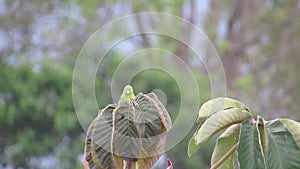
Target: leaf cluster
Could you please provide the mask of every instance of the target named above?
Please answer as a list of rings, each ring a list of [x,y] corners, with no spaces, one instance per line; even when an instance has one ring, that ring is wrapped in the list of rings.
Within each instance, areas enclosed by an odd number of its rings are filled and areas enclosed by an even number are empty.
[[[98,168],[102,169],[107,168],[113,168],[120,169],[124,167],[129,168],[134,168],[138,165],[138,168],[151,168],[155,162],[159,159],[163,152],[166,139],[166,135],[172,124],[170,116],[163,105],[154,93],[144,94],[140,93],[132,100],[121,100],[116,104],[107,105],[104,109],[100,110],[97,117],[93,121],[89,127],[86,138],[85,149],[85,168],[88,169]]]
[[[249,108],[243,104],[236,100],[228,98],[216,98],[204,103],[200,109],[197,121],[200,125],[189,143],[188,150],[188,155],[191,156],[210,138],[217,133],[223,132],[218,138],[212,155],[211,162],[212,169],[220,168],[221,169],[233,169],[238,166],[242,169],[275,169],[287,169],[300,168],[300,123],[289,119],[281,118],[269,121],[264,120],[260,115],[254,118]]]

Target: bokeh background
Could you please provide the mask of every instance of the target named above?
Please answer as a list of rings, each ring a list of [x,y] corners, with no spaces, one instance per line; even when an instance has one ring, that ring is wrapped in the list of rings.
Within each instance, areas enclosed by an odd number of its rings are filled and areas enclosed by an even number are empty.
[[[136,12],[163,12],[184,18],[199,27],[209,38],[219,53],[226,74],[227,96],[237,99],[246,104],[257,114],[264,116],[266,120],[279,117],[287,117],[299,121],[300,95],[300,45],[300,0],[231,0],[225,1],[199,0],[123,1],[113,0],[109,1],[89,0],[83,1],[61,0],[46,1],[32,0],[0,0],[0,168],[8,169],[17,168],[47,168],[78,169],[83,168],[83,152],[85,133],[78,121],[74,108],[72,97],[72,77],[74,65],[81,49],[84,44],[93,33],[107,23],[119,17]],[[195,63],[194,58],[183,44],[160,38],[154,40],[149,37],[141,35],[135,38],[129,39],[127,43],[139,47],[163,46],[178,56],[192,68],[198,83],[201,103],[211,99],[210,85],[210,79],[203,65]],[[167,108],[174,120],[179,109],[180,97],[180,92],[175,80],[167,74],[160,71],[151,70],[140,73],[132,80],[132,84],[137,92],[149,92],[155,89],[160,89],[167,100]],[[175,168],[186,169],[209,168],[210,156],[214,146],[213,139],[192,158],[188,158],[186,153],[188,141],[195,129],[194,127],[185,139],[179,144],[166,153],[172,161]],[[122,50],[115,50],[105,61],[96,77],[96,90],[97,100],[100,108],[112,102],[111,91],[111,78],[117,66],[126,56],[122,55]],[[151,26],[151,21],[146,22],[137,17],[133,23],[119,29],[138,29],[142,31],[144,26]],[[215,59],[210,57],[209,50],[204,57],[207,65],[219,69]],[[188,42],[194,35],[188,27],[181,32]],[[210,77],[218,79],[219,75],[214,75]],[[110,37],[106,37],[109,44]]]

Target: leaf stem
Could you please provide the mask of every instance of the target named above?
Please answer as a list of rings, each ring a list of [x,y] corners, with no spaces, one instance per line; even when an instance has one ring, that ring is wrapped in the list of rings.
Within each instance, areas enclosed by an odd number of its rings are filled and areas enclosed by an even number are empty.
[[[237,142],[223,157],[216,163],[214,163],[216,164],[209,169],[217,169],[228,157],[234,153],[237,148],[239,144],[239,142]]]

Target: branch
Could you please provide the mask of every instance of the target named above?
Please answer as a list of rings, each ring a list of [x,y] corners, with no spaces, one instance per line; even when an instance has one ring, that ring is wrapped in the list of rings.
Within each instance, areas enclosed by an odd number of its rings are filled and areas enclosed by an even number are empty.
[[[148,35],[144,33],[146,33],[145,30],[144,26],[146,25],[143,24],[142,17],[141,19],[140,14],[135,14],[137,15],[134,15],[136,20],[137,26],[137,27],[139,30],[142,40],[142,46],[145,47],[150,47],[151,45],[147,36]],[[133,11],[136,12],[138,11]]]
[[[209,169],[217,169],[228,157],[234,153],[237,148],[239,144],[239,142],[237,142],[223,157],[216,163],[214,163],[216,164]]]

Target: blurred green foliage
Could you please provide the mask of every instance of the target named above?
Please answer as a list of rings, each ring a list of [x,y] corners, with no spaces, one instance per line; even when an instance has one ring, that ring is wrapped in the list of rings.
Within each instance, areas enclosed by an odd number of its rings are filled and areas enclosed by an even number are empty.
[[[72,71],[58,71],[46,65],[45,64],[39,72],[34,71],[32,65],[28,63],[17,66],[13,66],[0,61],[1,76],[0,77],[1,84],[0,91],[1,95],[0,120],[1,137],[0,142],[3,153],[0,157],[5,163],[12,164],[16,167],[20,167],[31,168],[30,157],[39,157],[57,150],[59,143],[66,137],[76,142],[80,137],[79,145],[83,145],[82,134],[82,130],[77,120],[72,103],[71,83]],[[78,147],[74,147],[71,151],[77,150],[77,154],[82,148]],[[63,155],[64,151],[59,155]],[[61,158],[62,163],[64,158]]]

